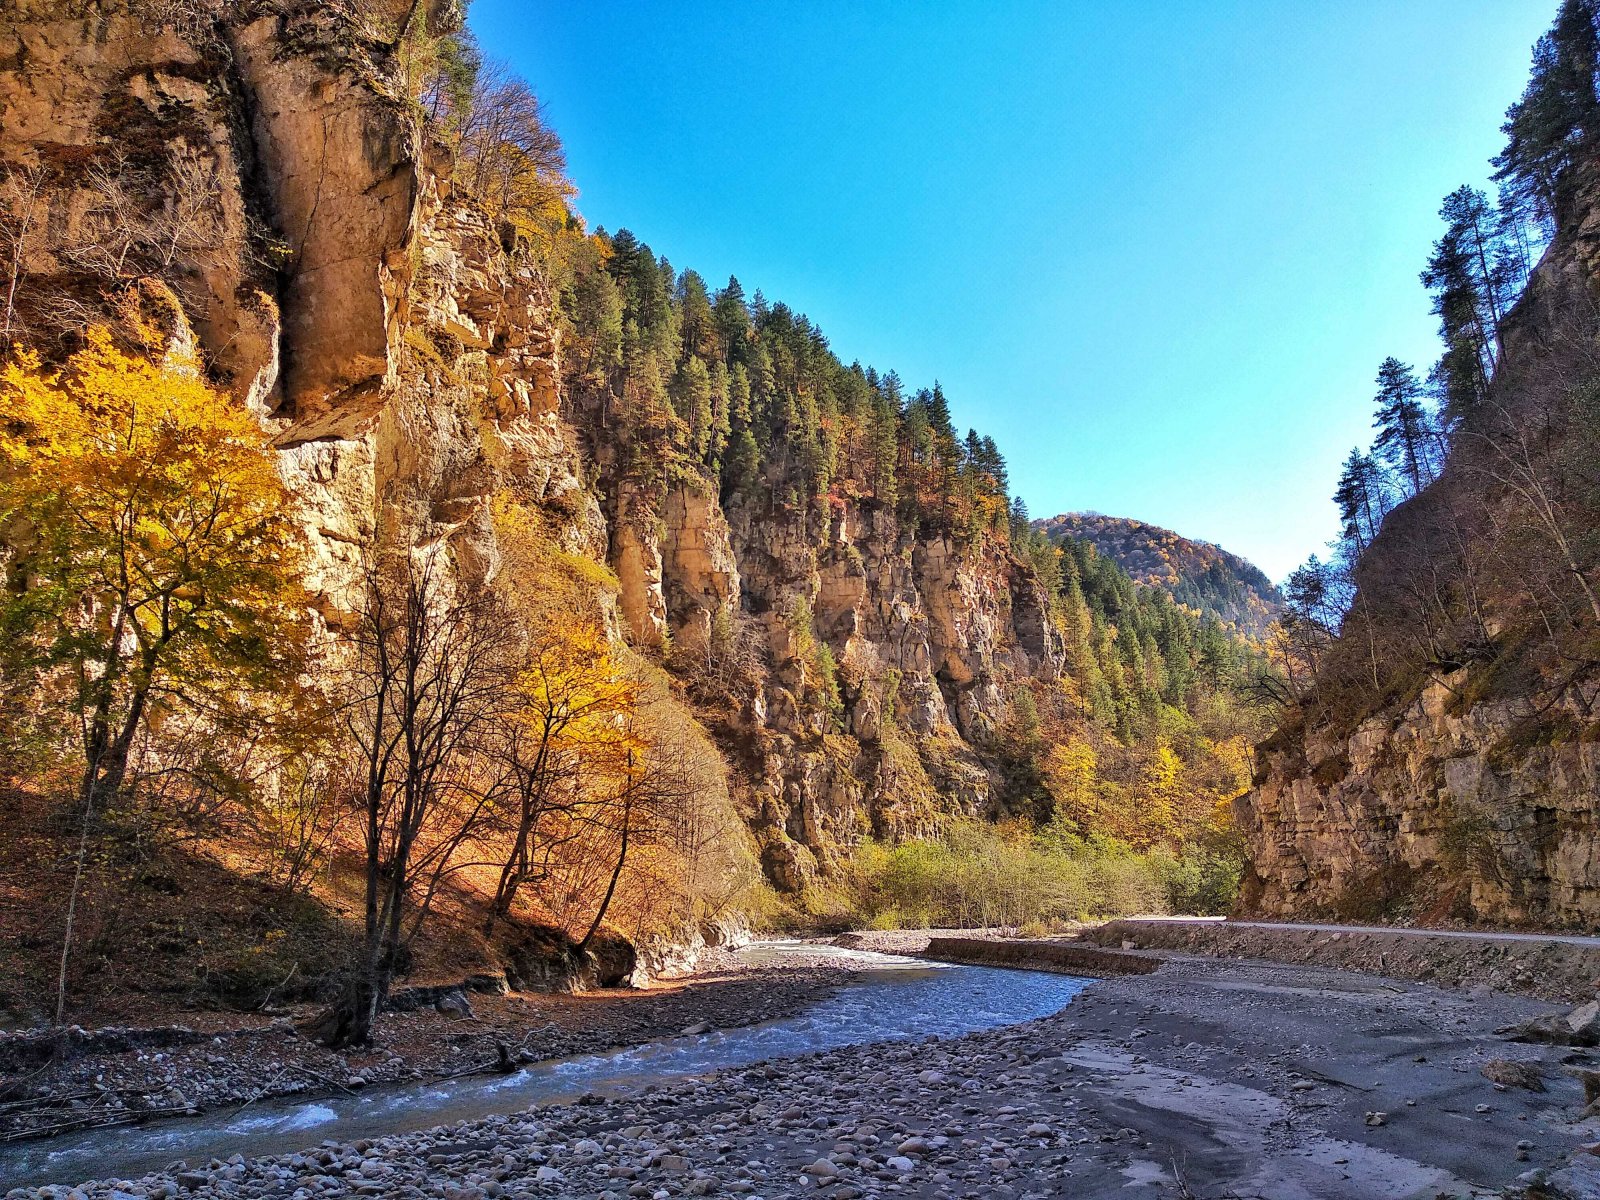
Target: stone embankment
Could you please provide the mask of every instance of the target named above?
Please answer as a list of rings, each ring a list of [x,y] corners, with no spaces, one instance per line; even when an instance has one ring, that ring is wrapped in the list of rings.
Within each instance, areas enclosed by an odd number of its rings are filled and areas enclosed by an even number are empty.
[[[1105,950],[1067,941],[1032,940],[1000,940],[981,938],[933,937],[921,952],[922,956],[941,961],[1042,971],[1092,977],[1150,974],[1160,966],[1161,960],[1154,956]]]
[[[1216,957],[1247,958],[1344,968],[1448,986],[1516,993],[1575,1004],[1593,998],[1600,975],[1600,940],[1567,939],[1365,927],[1280,926],[1242,922],[1128,919],[1112,921],[1081,933],[1082,938],[1100,945],[1142,950],[1165,950]]]

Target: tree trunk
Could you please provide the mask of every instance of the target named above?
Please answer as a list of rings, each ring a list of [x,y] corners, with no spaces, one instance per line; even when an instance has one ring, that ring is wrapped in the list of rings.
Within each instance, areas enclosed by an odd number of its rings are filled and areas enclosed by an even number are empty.
[[[580,956],[585,953],[602,924],[614,896],[625,862],[629,844],[632,782],[631,778],[625,793],[621,835],[618,856],[605,894],[595,917],[587,931],[575,948],[575,952]],[[628,765],[631,776],[633,754],[631,750],[628,754]]]

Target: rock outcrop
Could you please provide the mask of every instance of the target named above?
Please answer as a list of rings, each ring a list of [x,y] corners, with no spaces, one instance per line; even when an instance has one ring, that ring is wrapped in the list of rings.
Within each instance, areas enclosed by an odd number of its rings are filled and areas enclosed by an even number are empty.
[[[1464,669],[1429,683],[1412,703],[1368,717],[1350,734],[1324,727],[1286,729],[1258,750],[1256,787],[1236,803],[1236,814],[1250,841],[1252,868],[1244,903],[1252,911],[1276,915],[1326,915],[1362,921],[1389,916],[1397,903],[1415,915],[1590,926],[1600,913],[1600,739],[1552,735],[1552,730],[1583,730],[1600,697],[1600,685],[1591,681],[1556,699],[1529,695],[1461,705]]]
[[[0,202],[17,250],[5,334],[61,350],[84,325],[126,306],[130,278],[158,278],[179,299],[212,371],[272,429],[313,548],[310,580],[320,615],[334,631],[346,620],[363,545],[386,536],[445,546],[465,587],[492,577],[499,564],[494,505],[506,496],[541,513],[542,531],[563,552],[615,573],[617,634],[675,670],[730,759],[732,783],[770,879],[782,889],[803,888],[840,848],[871,832],[891,836],[929,828],[943,813],[993,806],[997,781],[985,753],[1017,680],[1060,673],[1063,655],[1041,583],[992,540],[919,539],[871,499],[848,499],[823,524],[684,478],[660,494],[641,489],[619,468],[606,423],[564,394],[553,301],[531,256],[452,187],[448,163],[430,144],[397,80],[395,51],[374,30],[373,9],[291,0],[14,0],[0,30]],[[742,667],[713,695],[694,659],[722,638],[739,646]],[[837,703],[819,693],[802,632],[824,643],[837,666]],[[437,3],[423,19],[444,23],[460,15]]]
[[[1356,596],[1338,635],[1324,651],[1313,688],[1257,753],[1253,789],[1234,804],[1252,859],[1241,904],[1246,912],[1369,920],[1398,917],[1591,927],[1600,912],[1600,687],[1595,618],[1568,550],[1551,532],[1571,528],[1576,542],[1592,537],[1596,513],[1593,419],[1573,399],[1593,387],[1600,269],[1600,192],[1592,163],[1584,167],[1552,241],[1516,307],[1500,326],[1501,353],[1488,396],[1460,419],[1441,477],[1390,513],[1355,569]]]

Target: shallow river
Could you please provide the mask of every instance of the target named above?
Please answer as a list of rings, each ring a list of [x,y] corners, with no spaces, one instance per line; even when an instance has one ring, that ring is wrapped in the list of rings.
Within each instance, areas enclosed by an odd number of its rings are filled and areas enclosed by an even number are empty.
[[[835,950],[843,965],[859,968],[859,974],[836,994],[789,1018],[692,1037],[679,1037],[621,1050],[538,1063],[511,1074],[379,1087],[358,1094],[311,1101],[263,1101],[241,1111],[87,1133],[15,1146],[0,1153],[0,1189],[26,1184],[73,1183],[92,1178],[136,1178],[183,1159],[198,1163],[239,1153],[251,1156],[291,1152],[330,1138],[350,1140],[415,1130],[572,1098],[586,1092],[612,1093],[756,1062],[856,1044],[962,1034],[1030,1020],[1057,1012],[1092,981],[1086,979],[1036,972],[938,964],[866,952]],[[798,943],[759,943],[741,953],[755,961],[781,962]],[[820,948],[807,944],[803,952],[814,956]]]

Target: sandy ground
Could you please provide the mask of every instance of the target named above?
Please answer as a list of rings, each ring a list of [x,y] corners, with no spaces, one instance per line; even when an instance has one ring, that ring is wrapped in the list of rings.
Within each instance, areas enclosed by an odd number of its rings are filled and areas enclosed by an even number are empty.
[[[385,1196],[480,1200],[526,1197],[656,1198],[721,1194],[794,1197],[1142,1198],[1369,1200],[1500,1195],[1595,1197],[1600,1160],[1581,1149],[1600,1138],[1600,1119],[1582,1119],[1583,1087],[1566,1069],[1590,1063],[1592,1052],[1508,1042],[1493,1031],[1551,1007],[1522,997],[1441,988],[1323,967],[1171,956],[1156,974],[1098,982],[1055,1017],[958,1039],[854,1048],[777,1061],[629,1096],[605,1097],[369,1142],[327,1144],[303,1155],[189,1166],[142,1180],[85,1185],[83,1196]],[[1527,1063],[1542,1091],[1493,1083],[1483,1069],[1495,1060]]]

